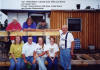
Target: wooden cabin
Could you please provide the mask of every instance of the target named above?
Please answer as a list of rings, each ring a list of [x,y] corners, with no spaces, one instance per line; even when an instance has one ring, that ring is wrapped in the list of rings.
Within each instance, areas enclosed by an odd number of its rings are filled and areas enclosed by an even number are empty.
[[[79,38],[81,42],[82,48],[83,49],[88,49],[89,44],[90,45],[94,45],[96,49],[100,49],[100,10],[70,10],[66,11],[51,11],[50,18],[50,28],[53,29],[57,29],[63,27],[61,26],[68,23],[66,22],[68,18],[81,18],[82,22],[81,20],[81,27],[82,25],[81,29],[82,27],[81,31],[77,32],[78,31],[72,31],[72,32],[74,36],[74,38]]]
[[[12,22],[13,17],[16,17],[21,25],[22,26],[24,22],[25,22],[28,17],[32,17],[32,18],[37,24],[43,19],[47,22],[48,26],[48,27],[51,31],[50,32],[46,31],[40,31],[37,33],[35,31],[33,32],[26,32],[26,33],[22,31],[17,33],[18,32],[13,33],[15,32],[8,33],[10,32],[5,31],[1,31],[2,30],[1,28],[0,30],[0,70],[8,70],[9,65],[10,67],[9,56],[8,57],[9,50],[7,49],[10,49],[11,42],[8,37],[15,34],[22,34],[22,36],[25,34],[30,35],[34,35],[38,34],[39,33],[39,35],[51,35],[53,34],[56,38],[56,42],[59,43],[59,32],[56,31],[56,32],[51,29],[61,29],[64,24],[67,24],[68,26],[68,30],[73,34],[74,38],[79,40],[81,42],[79,43],[81,47],[80,47],[74,51],[75,53],[75,57],[71,59],[72,65],[72,70],[75,70],[75,67],[73,66],[76,66],[76,70],[87,70],[87,69],[91,70],[100,69],[100,1],[98,0],[38,0],[40,1],[36,0],[0,0],[0,27],[2,22],[3,26],[6,26],[2,29],[4,30],[5,30],[8,22],[8,25],[11,21]],[[74,27],[74,23],[72,26],[69,22],[69,19],[79,19],[79,21],[77,23],[79,22],[79,24],[76,24],[76,27]],[[79,28],[78,30],[73,30],[73,28]],[[92,50],[89,50],[91,46],[92,46]],[[71,31],[70,29],[70,25],[72,29]],[[61,68],[60,70],[62,70]],[[93,52],[90,52],[91,51]]]

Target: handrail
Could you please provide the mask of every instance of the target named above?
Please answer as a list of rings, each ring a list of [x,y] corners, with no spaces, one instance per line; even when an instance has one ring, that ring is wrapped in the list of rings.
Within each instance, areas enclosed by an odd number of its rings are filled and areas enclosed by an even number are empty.
[[[38,29],[34,29],[30,31],[0,31],[0,36],[59,36],[59,32],[58,29],[42,29],[44,30]]]

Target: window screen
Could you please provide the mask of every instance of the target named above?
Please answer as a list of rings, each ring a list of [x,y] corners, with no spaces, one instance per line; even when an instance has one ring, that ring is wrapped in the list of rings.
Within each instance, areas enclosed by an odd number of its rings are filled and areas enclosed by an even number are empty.
[[[81,18],[68,18],[68,31],[81,31]]]

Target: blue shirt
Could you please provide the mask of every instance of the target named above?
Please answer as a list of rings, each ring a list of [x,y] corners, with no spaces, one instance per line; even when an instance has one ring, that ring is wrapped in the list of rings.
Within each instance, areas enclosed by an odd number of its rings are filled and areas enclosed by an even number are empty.
[[[28,29],[29,28],[36,29],[36,23],[34,21],[30,26],[25,22],[24,21],[23,28],[24,29]]]
[[[23,28],[21,29],[26,29],[31,28],[32,29],[36,29],[36,23],[34,22],[29,26],[25,21],[23,24]],[[23,36],[22,38],[25,44],[27,42],[28,36]],[[33,42],[36,42],[37,41],[37,37],[35,36],[31,37],[33,38]]]

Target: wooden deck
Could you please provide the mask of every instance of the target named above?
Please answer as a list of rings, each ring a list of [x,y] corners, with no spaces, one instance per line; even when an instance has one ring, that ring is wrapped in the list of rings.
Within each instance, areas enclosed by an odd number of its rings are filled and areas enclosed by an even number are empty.
[[[71,63],[72,61],[72,65],[83,65],[81,66],[86,65],[94,65],[92,64],[96,65],[94,64],[100,64],[100,54],[99,53],[97,54],[78,54],[74,55],[77,57],[74,59],[72,59]]]
[[[96,53],[98,54],[75,54],[76,57],[71,60],[72,65],[81,66],[95,65],[100,65],[100,53]],[[10,64],[10,62],[9,61],[5,62],[2,62],[1,60],[0,65],[1,66],[9,66]]]

